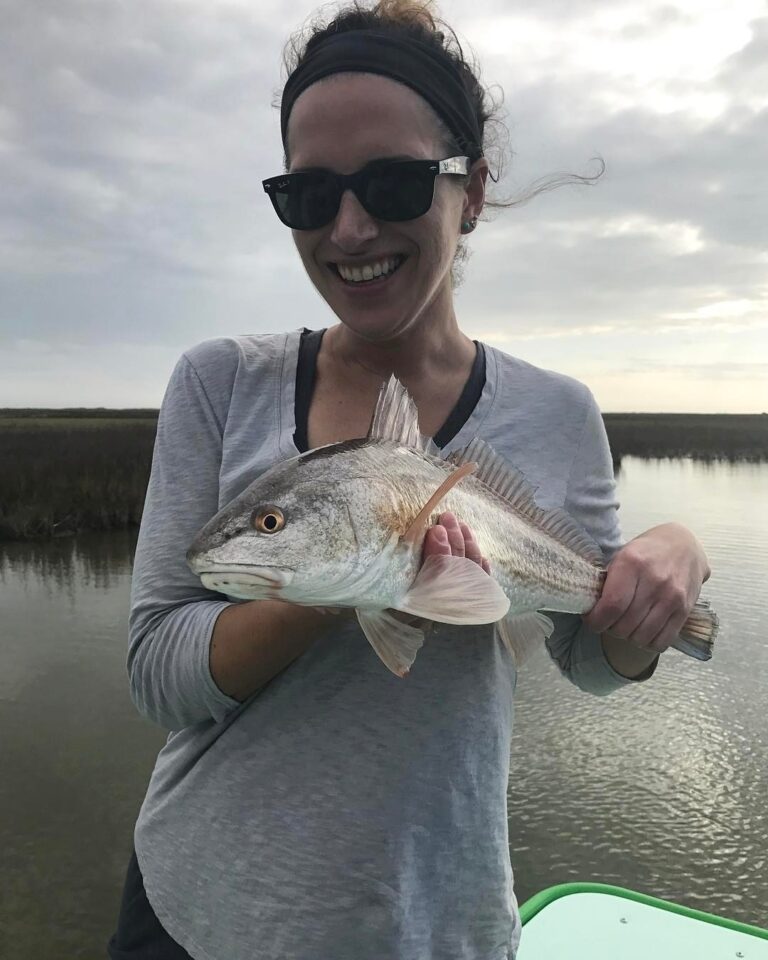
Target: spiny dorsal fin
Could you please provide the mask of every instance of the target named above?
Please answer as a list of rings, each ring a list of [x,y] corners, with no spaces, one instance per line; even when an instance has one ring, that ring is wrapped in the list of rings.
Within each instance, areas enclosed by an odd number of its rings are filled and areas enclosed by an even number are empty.
[[[565,510],[559,508],[543,509],[536,504],[535,497],[536,488],[517,470],[509,465],[483,440],[475,437],[463,451],[453,453],[447,458],[449,462],[459,465],[468,462],[477,463],[477,469],[474,476],[496,492],[521,516],[589,562],[602,568],[605,562],[599,547]]]
[[[440,455],[432,440],[420,433],[418,422],[418,412],[415,403],[401,382],[393,375],[382,385],[368,434],[370,439],[392,440],[432,455]]]

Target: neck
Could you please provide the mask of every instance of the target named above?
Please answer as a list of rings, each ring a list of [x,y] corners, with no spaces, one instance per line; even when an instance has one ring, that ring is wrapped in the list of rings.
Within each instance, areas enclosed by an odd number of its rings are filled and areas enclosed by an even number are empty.
[[[343,323],[330,328],[326,334],[329,350],[337,364],[345,369],[345,373],[359,383],[379,383],[393,374],[415,393],[419,393],[418,385],[429,383],[437,378],[449,378],[466,374],[474,361],[476,345],[459,328],[452,308],[442,323],[420,322],[388,339],[379,341],[365,339]]]

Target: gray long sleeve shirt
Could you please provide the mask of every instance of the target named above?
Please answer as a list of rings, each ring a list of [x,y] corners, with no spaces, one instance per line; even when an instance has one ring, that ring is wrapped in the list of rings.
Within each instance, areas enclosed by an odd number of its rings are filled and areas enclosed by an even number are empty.
[[[294,401],[300,332],[208,340],[183,355],[171,378],[160,414],[152,471],[135,560],[128,663],[132,695],[140,712],[172,732],[157,761],[135,830],[136,851],[149,901],[165,929],[197,960],[513,960],[521,934],[508,848],[506,800],[516,672],[510,657],[491,627],[436,626],[405,681],[393,676],[381,663],[356,624],[349,622],[316,641],[304,654],[242,704],[219,691],[210,673],[209,646],[216,618],[230,601],[205,589],[185,565],[185,552],[200,526],[274,462],[296,455]],[[599,411],[587,387],[569,378],[531,366],[486,346],[486,384],[474,412],[444,451],[446,455],[479,435],[537,486],[540,506],[564,506],[610,556],[621,546],[610,451]],[[565,676],[587,692],[602,695],[631,683],[608,665],[599,639],[575,616],[554,614],[556,629],[546,646]]]

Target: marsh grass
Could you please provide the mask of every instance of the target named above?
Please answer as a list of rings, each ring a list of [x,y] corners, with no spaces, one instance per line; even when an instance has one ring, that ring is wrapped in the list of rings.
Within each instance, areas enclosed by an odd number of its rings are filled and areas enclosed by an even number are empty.
[[[106,530],[132,527],[139,524],[151,463],[157,411],[145,410],[112,411],[92,410],[25,411],[0,409],[0,540],[23,540],[70,535],[81,530]],[[655,457],[694,457],[707,460],[768,460],[768,415],[604,414],[615,464],[624,456]]]
[[[52,419],[4,418],[0,414],[0,539],[13,540],[68,535],[81,530],[106,530],[127,528],[139,523],[150,469],[156,420],[144,417],[131,419],[59,418]]]
[[[701,460],[738,460],[757,461],[768,460],[768,415],[650,414],[603,414],[615,462],[624,456],[635,456],[649,458],[667,458],[690,457]]]

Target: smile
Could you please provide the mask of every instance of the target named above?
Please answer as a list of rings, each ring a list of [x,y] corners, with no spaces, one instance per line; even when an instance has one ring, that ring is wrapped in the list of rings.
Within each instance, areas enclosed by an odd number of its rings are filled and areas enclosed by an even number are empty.
[[[382,285],[397,271],[407,258],[401,254],[360,265],[353,266],[337,263],[329,264],[330,269],[347,285],[351,286],[358,285]]]

